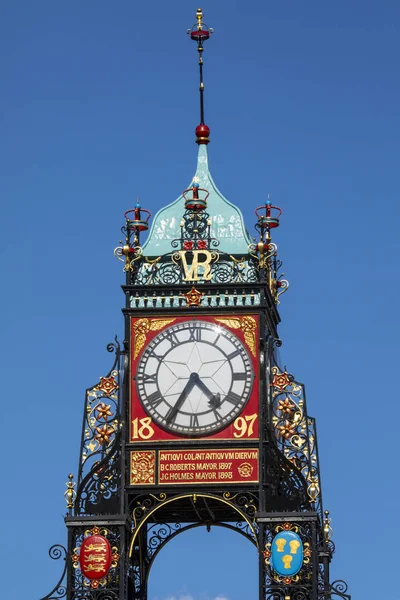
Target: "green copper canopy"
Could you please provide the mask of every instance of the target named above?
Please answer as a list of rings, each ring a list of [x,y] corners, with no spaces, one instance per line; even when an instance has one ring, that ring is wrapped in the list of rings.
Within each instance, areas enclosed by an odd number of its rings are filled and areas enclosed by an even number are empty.
[[[252,241],[244,225],[243,218],[241,211],[224,197],[217,188],[209,171],[207,145],[199,145],[197,168],[195,175],[201,188],[206,189],[209,193],[207,204],[207,211],[212,219],[211,230],[212,237],[218,239],[220,243],[218,250],[229,254],[242,256],[248,254],[248,246]],[[172,251],[171,241],[181,236],[180,227],[180,220],[185,211],[183,195],[176,200],[158,211],[154,218],[149,235],[143,246],[143,255],[155,257],[166,254]]]

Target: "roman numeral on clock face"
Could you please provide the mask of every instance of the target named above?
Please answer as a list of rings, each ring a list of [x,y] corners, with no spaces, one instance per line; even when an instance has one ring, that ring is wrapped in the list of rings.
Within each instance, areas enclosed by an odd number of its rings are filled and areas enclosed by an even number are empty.
[[[236,381],[246,380],[247,377],[245,372],[238,372],[240,373],[235,372],[232,374],[232,378],[235,382]]]
[[[242,397],[237,394],[231,391],[230,391],[224,399],[224,401],[228,401],[236,406],[240,404],[242,401]]]
[[[163,400],[161,393],[158,390],[148,396],[147,399],[147,403],[153,407],[154,408],[158,406]]]
[[[142,378],[144,384],[149,384],[153,383],[156,384],[157,382],[157,380],[156,373],[152,374],[144,373],[142,377]]]
[[[197,342],[201,341],[202,331],[200,327],[191,327],[189,330],[189,341],[193,341]]]
[[[181,343],[178,337],[175,332],[174,333],[173,331],[168,334],[167,338],[171,344],[172,348],[176,347],[177,346]]]
[[[196,414],[191,414],[190,417],[190,427],[197,427],[199,426],[199,422],[198,415]]]
[[[232,354],[227,355],[227,359],[230,360],[231,360],[237,356],[239,356],[241,353],[239,349],[236,350],[231,353]]]

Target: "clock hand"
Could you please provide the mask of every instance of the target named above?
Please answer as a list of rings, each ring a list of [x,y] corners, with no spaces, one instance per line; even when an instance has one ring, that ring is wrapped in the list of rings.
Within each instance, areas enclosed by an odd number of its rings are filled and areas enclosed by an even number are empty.
[[[188,395],[195,385],[196,379],[197,374],[192,373],[188,381],[174,406],[169,411],[166,416],[166,423],[168,424],[172,421],[174,421],[179,411],[182,406]]]
[[[196,381],[195,379],[195,384],[209,399],[209,405],[213,407],[213,408],[217,408],[220,406],[221,402],[221,397],[220,393],[214,394],[210,391],[208,387],[204,384],[202,380],[197,376]]]

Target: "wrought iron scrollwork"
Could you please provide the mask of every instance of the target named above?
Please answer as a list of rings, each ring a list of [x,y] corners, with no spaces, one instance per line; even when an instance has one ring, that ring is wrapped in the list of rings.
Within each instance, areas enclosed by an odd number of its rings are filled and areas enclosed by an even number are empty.
[[[265,547],[263,553],[266,568],[265,572],[266,598],[277,599],[284,599],[288,597],[299,600],[314,600],[317,588],[318,576],[318,571],[314,569],[315,563],[312,559],[316,546],[316,523],[311,521],[302,521],[300,522],[283,522],[281,523],[271,522],[266,525],[265,532]],[[274,538],[279,531],[292,531],[302,539],[302,561],[300,570],[296,573],[290,576],[280,575],[271,563],[272,549],[272,545]]]
[[[293,379],[286,371],[282,371],[275,365],[271,370],[272,376],[272,419],[273,429],[278,447],[283,454],[302,475],[307,483],[307,493],[311,507],[319,513],[322,522],[322,507],[316,430],[315,429],[315,420],[307,415],[307,411],[304,386]]]
[[[159,257],[155,260],[140,256],[135,263],[131,262],[128,270],[128,283],[135,286],[152,285],[171,285],[186,284],[194,282],[202,284],[202,276],[196,276],[191,279],[187,279],[182,259],[182,252],[185,253],[185,259],[191,266],[193,258],[193,250],[179,250]],[[216,250],[208,251],[210,256],[210,277],[207,281],[214,284],[245,283],[257,283],[259,279],[259,268],[256,260],[249,256],[239,258]],[[179,240],[175,240],[177,244]]]
[[[39,600],[59,600],[66,597],[67,590],[66,585],[67,558],[67,551],[65,547],[59,544],[54,544],[49,550],[49,555],[51,559],[55,560],[64,559],[64,565],[62,573],[57,583],[51,591],[47,595]]]
[[[341,580],[336,580],[331,583],[328,589],[325,594],[324,598],[328,597],[329,599],[329,594],[333,596],[333,597],[337,597],[341,598],[345,600],[351,600],[351,595],[348,594],[348,585],[345,581]]]
[[[150,569],[155,557],[164,545],[174,537],[184,531],[202,526],[209,528],[213,526],[220,526],[237,531],[258,547],[258,525],[255,518],[258,508],[257,496],[251,493],[238,492],[206,493],[196,493],[172,494],[161,493],[157,495],[149,494],[134,498],[134,503],[131,507],[132,515],[132,535],[130,549],[130,556],[132,560],[132,575],[137,595],[141,593]],[[177,503],[177,510],[180,516],[179,522],[165,522],[162,518],[163,510],[172,503]],[[222,521],[215,517],[214,513],[220,505],[231,510],[232,521]],[[173,509],[169,508],[166,514],[173,515]],[[242,518],[235,519],[238,515]]]
[[[121,540],[121,530],[120,526],[114,525],[107,525],[107,527],[99,527],[95,526],[88,529],[81,527],[72,527],[71,531],[72,545],[73,550],[71,558],[72,564],[72,572],[70,577],[69,588],[70,594],[67,600],[118,600],[120,587],[120,561],[125,559],[120,556]],[[88,579],[81,570],[79,557],[84,539],[93,534],[99,534],[106,537],[110,545],[112,553],[112,558],[111,567],[105,576],[99,579]]]
[[[117,339],[114,343],[108,344],[107,351],[115,353],[115,359],[111,369],[105,377],[100,377],[99,383],[86,390],[83,431],[81,445],[81,459],[78,477],[78,483],[74,511],[76,515],[111,512],[118,511],[118,487],[121,476],[121,453],[120,446],[121,434],[120,365],[121,351]]]
[[[279,304],[279,297],[288,287],[288,283],[279,272],[283,262],[277,258],[277,245],[270,241],[250,244],[248,252],[245,256],[233,256],[219,250],[220,241],[211,235],[211,227],[212,219],[209,214],[194,203],[194,207],[185,209],[180,222],[180,237],[171,240],[171,252],[157,257],[144,256],[139,241],[139,236],[131,221],[127,220],[127,225],[121,228],[126,240],[125,245],[117,247],[114,252],[115,256],[125,263],[124,270],[127,274],[127,284],[134,286],[157,285],[175,285],[207,282],[214,284],[247,283],[260,283],[268,285],[275,301]],[[197,268],[199,255],[202,261],[206,256],[207,269]]]
[[[119,502],[119,496],[118,492],[121,479],[121,456],[120,445],[121,433],[119,433],[115,439],[112,447],[102,460],[96,463],[88,474],[82,480],[77,492],[77,496],[75,502],[75,514],[110,514],[118,512]]]

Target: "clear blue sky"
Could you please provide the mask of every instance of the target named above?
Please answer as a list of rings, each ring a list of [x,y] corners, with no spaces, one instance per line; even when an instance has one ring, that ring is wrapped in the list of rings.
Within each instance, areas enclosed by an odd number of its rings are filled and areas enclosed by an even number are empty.
[[[396,0],[338,0],[334,2],[284,0],[220,1],[203,4],[205,19],[216,30],[205,51],[206,121],[211,129],[210,160],[212,175],[223,194],[242,209],[249,229],[254,221],[252,209],[270,196],[284,210],[280,228],[275,237],[291,287],[280,305],[283,362],[307,387],[309,411],[317,420],[325,507],[331,510],[337,551],[332,576],[348,580],[354,598],[400,600],[388,573],[397,563],[378,573],[373,592],[365,564],[382,564],[400,532],[396,513],[399,501],[398,437],[399,283],[399,148],[400,130],[399,37],[400,3]],[[193,24],[197,5],[181,0],[175,2],[6,0],[1,3],[1,127],[0,160],[2,294],[1,309],[3,408],[3,481],[0,562],[3,600],[35,600],[50,590],[60,569],[46,555],[51,543],[66,541],[63,493],[68,472],[77,472],[84,390],[109,370],[111,358],[104,349],[116,332],[123,337],[121,264],[113,256],[125,212],[139,198],[152,212],[179,196],[194,174],[197,151],[193,131],[198,122],[197,53],[184,31]],[[150,581],[149,600],[251,600],[257,593],[256,559],[249,543],[215,530],[179,536],[158,556]]]

